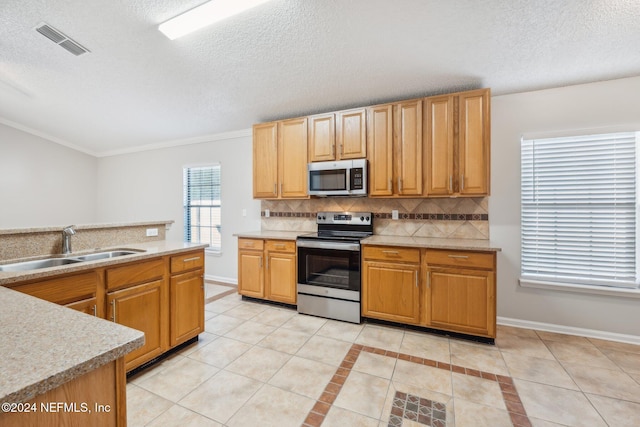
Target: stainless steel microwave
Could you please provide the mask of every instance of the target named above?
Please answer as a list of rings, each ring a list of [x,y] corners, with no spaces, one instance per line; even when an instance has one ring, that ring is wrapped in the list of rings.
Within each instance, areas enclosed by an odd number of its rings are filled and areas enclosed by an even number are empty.
[[[316,162],[308,164],[308,194],[312,196],[367,196],[367,159],[350,160]]]

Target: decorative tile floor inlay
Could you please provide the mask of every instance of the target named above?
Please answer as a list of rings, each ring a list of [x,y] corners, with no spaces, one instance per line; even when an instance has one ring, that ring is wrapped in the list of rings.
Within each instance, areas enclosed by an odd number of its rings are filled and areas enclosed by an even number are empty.
[[[353,344],[324,391],[305,419],[303,427],[320,427],[341,390],[361,352],[365,352],[395,358],[409,362],[494,381],[498,383],[508,412],[512,423],[514,427],[532,427],[518,393],[511,377],[499,375],[410,355],[358,344]],[[444,404],[401,392],[396,392],[392,407],[388,427],[402,426],[402,420],[406,419],[433,427],[446,427],[446,409]],[[427,424],[427,409],[431,407],[431,415]],[[425,416],[420,419],[420,407]],[[400,407],[404,405],[403,412],[400,416]],[[413,418],[414,414],[418,415],[417,419]]]
[[[390,427],[401,427],[403,422],[403,418],[431,427],[446,427],[446,404],[437,402],[407,393],[396,391],[394,398],[388,425]]]

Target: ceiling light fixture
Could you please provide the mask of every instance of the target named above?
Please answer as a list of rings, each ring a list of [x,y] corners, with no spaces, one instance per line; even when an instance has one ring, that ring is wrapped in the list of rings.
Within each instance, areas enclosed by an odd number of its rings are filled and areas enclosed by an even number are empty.
[[[173,40],[209,25],[245,11],[270,0],[212,0],[173,18],[159,25],[158,29],[170,39]]]

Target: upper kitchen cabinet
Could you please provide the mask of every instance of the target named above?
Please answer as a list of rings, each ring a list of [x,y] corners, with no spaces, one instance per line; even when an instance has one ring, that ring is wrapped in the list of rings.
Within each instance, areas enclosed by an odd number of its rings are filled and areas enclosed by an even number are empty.
[[[334,113],[324,114],[309,117],[309,142],[308,146],[309,156],[309,161],[314,162],[362,158],[366,158],[366,108],[342,111]]]
[[[253,126],[253,156],[254,164],[253,178],[254,198],[273,199],[289,198],[296,199],[308,198],[307,191],[307,118],[294,119],[260,124]]]
[[[423,183],[422,168],[422,100],[411,100],[398,103],[371,107],[367,108],[367,116],[368,132],[367,136],[368,156],[370,165],[369,174],[369,197],[421,196]]]
[[[425,167],[424,184],[426,196],[489,196],[490,156],[490,89],[482,89],[454,94],[426,98],[424,108],[424,161]]]

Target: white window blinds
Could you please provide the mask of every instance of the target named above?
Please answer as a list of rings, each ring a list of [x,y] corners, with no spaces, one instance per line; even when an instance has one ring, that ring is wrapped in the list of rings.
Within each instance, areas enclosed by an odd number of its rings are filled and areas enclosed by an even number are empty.
[[[521,211],[522,254],[521,265],[523,278],[581,284],[627,287],[638,287],[636,236],[636,133],[618,133],[602,135],[523,140],[521,155]]]
[[[208,243],[211,249],[221,250],[221,198],[220,165],[199,167],[187,167],[183,168],[184,198],[184,240],[188,242],[201,243]]]

